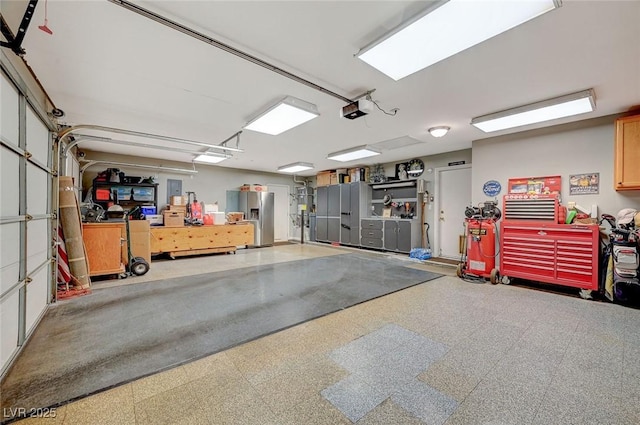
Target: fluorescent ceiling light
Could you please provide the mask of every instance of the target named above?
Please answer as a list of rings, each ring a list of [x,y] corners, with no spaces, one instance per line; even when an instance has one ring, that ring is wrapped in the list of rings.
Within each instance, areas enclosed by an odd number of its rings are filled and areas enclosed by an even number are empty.
[[[204,153],[198,156],[192,161],[211,164],[215,164],[230,158],[232,157],[230,155],[226,155],[213,153]]]
[[[561,5],[561,0],[499,1],[444,0],[439,2],[377,41],[360,50],[357,55],[362,60],[382,72],[396,81],[456,54],[551,10]]]
[[[446,126],[436,126],[438,127],[433,127],[428,129],[428,132],[434,137],[438,138],[442,137],[447,134],[450,129],[450,127]]]
[[[277,135],[319,116],[316,105],[304,101],[290,96],[288,96],[258,115],[254,118],[243,128],[272,135]]]
[[[283,172],[294,173],[312,169],[314,168],[313,164],[304,162],[298,162],[294,163],[278,167],[278,172]]]
[[[471,124],[485,132],[491,132],[547,121],[594,111],[595,109],[595,96],[593,90],[589,89],[584,91],[543,101],[507,110],[478,117],[472,119]]]
[[[345,150],[329,154],[326,159],[329,159],[344,162],[365,158],[381,154],[380,152],[375,150],[365,145]]]

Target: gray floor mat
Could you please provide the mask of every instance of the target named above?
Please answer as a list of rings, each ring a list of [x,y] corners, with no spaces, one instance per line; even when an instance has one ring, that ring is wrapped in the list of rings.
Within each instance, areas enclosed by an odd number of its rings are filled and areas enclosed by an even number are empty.
[[[355,253],[266,265],[96,290],[90,295],[60,303],[49,310],[2,384],[1,409],[18,407],[31,408],[54,406],[170,368],[359,303],[437,278],[442,275],[406,267],[395,259]]]

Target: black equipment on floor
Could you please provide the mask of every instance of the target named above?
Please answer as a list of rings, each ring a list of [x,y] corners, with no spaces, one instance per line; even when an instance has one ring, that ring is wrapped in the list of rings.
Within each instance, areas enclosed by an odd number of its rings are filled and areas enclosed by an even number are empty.
[[[146,260],[141,257],[133,257],[131,248],[130,225],[129,226],[130,216],[134,215],[140,210],[140,206],[135,206],[132,210],[126,212],[124,217],[125,223],[127,243],[127,250],[128,258],[127,271],[129,275],[133,275],[140,276],[145,274],[149,271],[150,267]]]

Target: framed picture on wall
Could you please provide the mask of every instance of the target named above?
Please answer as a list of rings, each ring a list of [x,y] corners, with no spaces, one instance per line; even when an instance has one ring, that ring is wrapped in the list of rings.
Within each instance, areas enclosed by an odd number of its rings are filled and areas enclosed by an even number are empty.
[[[401,180],[408,180],[409,178],[409,164],[408,162],[405,162],[401,163],[397,163],[395,166],[396,175],[396,179]]]

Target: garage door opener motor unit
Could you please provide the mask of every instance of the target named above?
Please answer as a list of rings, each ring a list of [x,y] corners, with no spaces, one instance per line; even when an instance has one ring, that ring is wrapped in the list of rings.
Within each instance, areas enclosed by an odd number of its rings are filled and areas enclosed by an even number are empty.
[[[456,272],[457,276],[464,279],[471,278],[479,278],[490,279],[491,283],[495,284],[499,283],[499,273],[495,265],[497,254],[496,249],[498,232],[496,223],[503,216],[495,201],[487,201],[476,207],[470,206],[465,209],[465,232],[463,252],[463,256]]]

